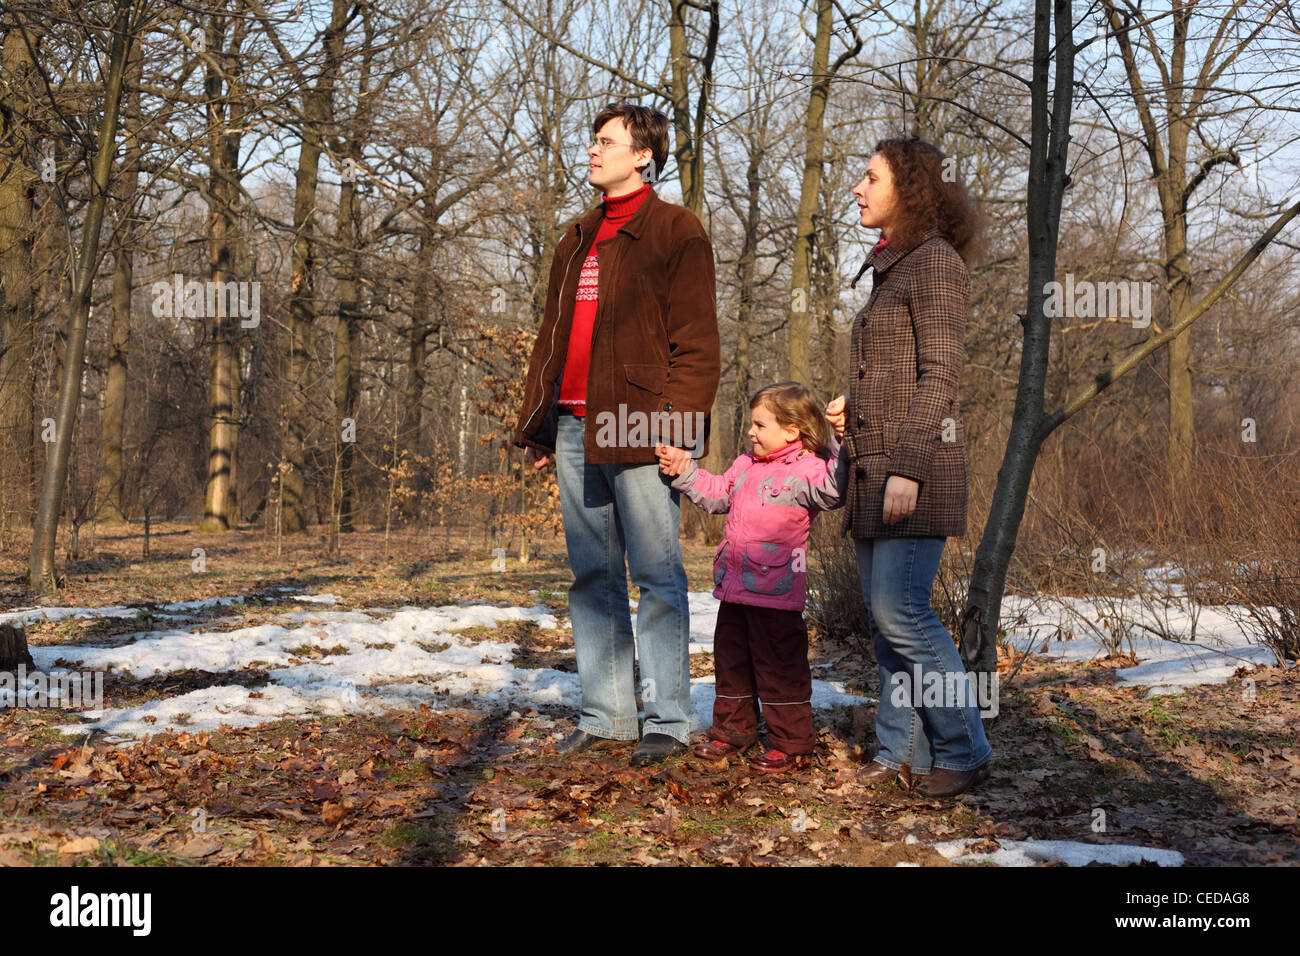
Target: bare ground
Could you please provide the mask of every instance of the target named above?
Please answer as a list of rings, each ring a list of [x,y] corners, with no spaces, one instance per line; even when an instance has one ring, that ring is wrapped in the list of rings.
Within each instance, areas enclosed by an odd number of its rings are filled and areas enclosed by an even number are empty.
[[[786,778],[753,774],[742,764],[714,768],[683,757],[643,771],[627,765],[630,746],[563,759],[553,753],[554,734],[569,732],[572,715],[559,710],[506,713],[408,711],[385,716],[286,720],[246,730],[158,734],[131,748],[61,735],[53,727],[77,719],[71,711],[12,709],[0,712],[0,864],[226,865],[703,863],[737,865],[947,863],[929,844],[961,837],[997,841],[1030,838],[1131,844],[1179,850],[1194,865],[1292,865],[1300,863],[1300,668],[1251,670],[1257,693],[1249,700],[1238,679],[1151,699],[1113,679],[1123,660],[1067,664],[1031,660],[1002,691],[999,716],[987,726],[995,753],[993,780],[953,800],[930,800],[898,789],[871,792],[855,784],[851,770],[870,753],[873,707],[859,708],[855,717],[821,717],[816,765]],[[260,530],[203,536],[182,522],[156,526],[146,560],[139,527],[100,528],[91,554],[69,565],[56,605],[140,604],[136,618],[48,622],[28,627],[31,643],[106,643],[149,626],[151,604],[242,594],[246,605],[213,612],[254,621],[293,605],[279,587],[332,592],[347,606],[506,601],[565,609],[568,572],[562,541],[548,540],[526,566],[509,556],[506,573],[494,573],[488,556],[445,555],[443,534],[392,535],[386,557],[382,531],[343,535],[341,556],[329,556],[319,533],[287,537],[281,550]],[[140,681],[109,675],[104,702],[113,708],[217,683],[266,681],[256,670],[219,674],[187,672]],[[846,648],[817,640],[812,653],[817,676],[874,691],[873,667]],[[517,666],[573,667],[553,633],[519,628]],[[0,556],[0,605],[23,606],[24,542],[10,541]],[[701,542],[684,541],[691,589],[707,589],[713,548]],[[194,572],[192,549],[203,547],[207,570]],[[693,674],[710,672],[705,657],[693,659]]]

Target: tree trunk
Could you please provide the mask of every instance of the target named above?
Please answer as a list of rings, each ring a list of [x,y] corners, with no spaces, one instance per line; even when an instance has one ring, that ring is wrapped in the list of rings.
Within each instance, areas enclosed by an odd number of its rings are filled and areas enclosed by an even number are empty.
[[[115,143],[126,63],[134,38],[133,0],[118,0],[112,28],[113,35],[102,116],[92,168],[91,195],[84,220],[73,296],[69,304],[67,350],[62,371],[55,428],[55,439],[47,455],[40,499],[36,517],[28,579],[29,588],[50,592],[56,588],[54,552],[57,529],[78,407],[91,294],[109,180],[115,153]]]
[[[732,451],[737,453],[748,445],[745,439],[750,423],[749,402],[752,390],[751,365],[751,326],[755,310],[756,286],[756,268],[759,233],[763,223],[760,205],[760,170],[764,150],[759,142],[754,142],[751,147],[746,173],[747,196],[742,247],[737,263],[738,303],[736,320],[734,420],[731,424]]]
[[[1022,316],[1023,344],[1016,400],[1011,427],[986,525],[982,535],[961,620],[961,650],[966,669],[996,674],[996,647],[1006,576],[1024,510],[1034,465],[1045,435],[1044,393],[1050,351],[1051,319],[1045,314],[1046,290],[1055,273],[1062,197],[1067,179],[1067,161],[1074,72],[1074,54],[1070,0],[1036,0],[1031,102],[1032,127],[1027,202],[1029,265],[1026,313]],[[1054,89],[1048,90],[1053,57],[1055,61]],[[1056,43],[1051,40],[1054,7]]]
[[[306,395],[311,339],[316,317],[315,288],[315,225],[319,159],[331,112],[334,83],[341,63],[343,37],[349,5],[346,0],[333,0],[332,19],[324,38],[325,62],[316,84],[304,95],[299,156],[295,180],[294,209],[294,242],[292,247],[289,310],[290,352],[287,364],[284,409],[282,497],[279,525],[282,534],[301,531],[306,525],[304,510],[306,452],[309,406]]]
[[[351,431],[355,433],[359,387],[359,341],[358,310],[360,278],[358,274],[359,198],[354,181],[345,177],[340,190],[339,222],[337,234],[342,266],[338,284],[339,294],[334,343],[334,396],[335,416],[334,429],[341,434],[344,421],[351,420]],[[354,493],[353,468],[354,441],[346,441],[339,438],[335,494],[338,501],[338,522],[340,531],[351,531]]]
[[[711,92],[712,68],[720,26],[719,0],[706,0],[702,5],[692,0],[670,0],[669,37],[669,95],[675,142],[674,153],[684,206],[703,219],[703,122]],[[691,71],[686,30],[687,9],[705,9],[710,17],[705,48],[700,58],[702,69],[699,93],[692,113],[690,98]]]
[[[703,148],[703,126],[712,86],[712,69],[720,28],[719,0],[708,0],[701,6],[690,0],[670,0],[669,41],[669,63],[671,114],[676,143],[675,154],[684,206],[689,209],[704,223]],[[704,49],[700,58],[702,73],[693,115],[690,100],[691,73],[686,32],[686,12],[688,8],[703,9],[708,12],[709,22]],[[678,528],[690,539],[703,531],[710,541],[720,536],[721,524],[717,518],[695,508],[682,508]],[[711,448],[698,465],[712,472],[720,472],[725,461],[723,443],[719,439],[719,404],[716,399],[710,412]]]
[[[35,70],[25,38],[7,22],[0,56],[7,88],[0,114],[0,464],[0,480],[5,484],[0,509],[13,514],[21,525],[29,525],[33,517],[35,388],[35,347],[32,293],[33,206],[38,173],[26,165],[17,146],[29,139],[27,115],[33,106],[32,76]],[[25,26],[34,45],[39,44],[39,28]]]
[[[134,282],[133,265],[136,237],[136,204],[143,150],[140,135],[141,124],[139,83],[142,69],[142,55],[137,46],[133,51],[129,68],[128,109],[123,119],[125,133],[120,222],[114,250],[114,265],[111,308],[112,313],[105,385],[105,399],[101,427],[101,464],[96,495],[96,515],[99,521],[122,522],[126,520],[123,505],[124,478],[123,445],[127,382],[127,363],[126,354],[131,328],[131,307]]]
[[[814,218],[820,202],[825,142],[824,118],[831,77],[828,72],[830,41],[834,12],[833,0],[815,0],[817,12],[816,30],[814,40],[810,90],[804,125],[805,137],[802,182],[796,220],[796,232],[792,252],[791,290],[788,316],[787,378],[811,386],[808,344],[811,337],[810,310],[812,291],[810,280],[815,233]]]
[[[410,328],[408,332],[408,351],[407,374],[403,399],[403,425],[401,437],[401,449],[413,463],[419,452],[423,403],[426,387],[425,363],[427,355],[427,342],[432,330],[430,286],[432,282],[432,239],[425,235],[420,241]],[[419,509],[415,492],[417,479],[413,471],[407,479],[403,503],[404,516],[411,517]]]
[[[31,671],[37,670],[29,651],[25,631],[22,627],[8,624],[0,624],[0,672],[14,673],[20,665]]]
[[[224,16],[210,16],[207,26],[207,48],[212,59],[206,70],[205,89],[208,112],[209,186],[209,277],[218,290],[238,278],[233,262],[233,250],[236,243],[233,208],[238,199],[237,182],[243,119],[240,89],[222,76],[237,72],[241,31],[236,32],[232,49],[227,49],[226,27],[231,21]],[[209,359],[209,435],[208,478],[205,493],[205,511],[199,529],[206,532],[228,531],[232,523],[231,503],[234,448],[237,424],[235,406],[238,351],[235,342],[235,326],[239,319],[231,310],[218,308],[212,318],[212,349]]]

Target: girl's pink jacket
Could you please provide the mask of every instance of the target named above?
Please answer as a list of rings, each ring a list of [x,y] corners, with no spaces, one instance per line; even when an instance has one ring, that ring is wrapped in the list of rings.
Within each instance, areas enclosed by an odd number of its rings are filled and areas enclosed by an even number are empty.
[[[751,452],[739,456],[721,477],[700,469],[695,460],[671,484],[707,512],[727,514],[723,540],[714,556],[714,597],[730,602],[803,611],[806,601],[807,542],[813,518],[821,511],[840,507],[848,479],[849,457],[832,435],[829,461],[806,450],[798,440],[759,459]]]

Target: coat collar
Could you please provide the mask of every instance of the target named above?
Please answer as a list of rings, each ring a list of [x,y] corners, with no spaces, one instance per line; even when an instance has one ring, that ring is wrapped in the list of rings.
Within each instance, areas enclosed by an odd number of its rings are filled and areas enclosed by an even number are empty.
[[[868,268],[873,268],[873,276],[881,275],[908,253],[930,239],[941,234],[937,229],[930,228],[924,231],[917,242],[909,247],[902,247],[892,242],[887,244],[883,250],[877,251],[874,247],[867,257],[864,263],[851,283],[850,288],[855,288],[857,283]]]
[[[634,239],[640,237],[649,218],[655,214],[652,207],[663,203],[651,185],[637,209],[629,219],[619,228],[619,232],[629,233]],[[580,230],[582,235],[594,234],[604,216],[604,205],[603,200],[594,205],[579,221]]]
[[[802,439],[798,438],[786,446],[776,450],[761,458],[755,456],[755,461],[765,463],[776,462],[786,464],[793,462],[800,457],[805,450]]]

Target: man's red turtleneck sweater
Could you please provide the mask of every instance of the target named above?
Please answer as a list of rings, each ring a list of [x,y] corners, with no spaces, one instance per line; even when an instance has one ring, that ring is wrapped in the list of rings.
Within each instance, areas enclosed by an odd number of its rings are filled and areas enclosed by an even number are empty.
[[[629,220],[649,192],[649,184],[633,192],[617,197],[606,197],[603,202],[604,215],[580,274],[559,399],[559,404],[578,415],[585,415],[585,398],[594,324],[598,303],[597,298],[599,269],[597,251],[597,245],[603,240],[613,237],[621,226]]]

